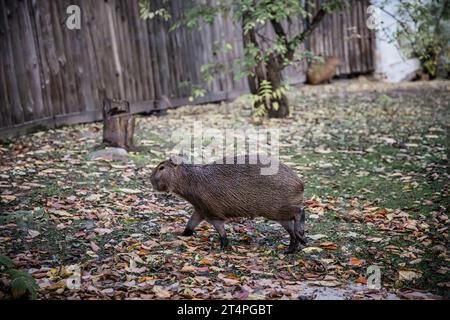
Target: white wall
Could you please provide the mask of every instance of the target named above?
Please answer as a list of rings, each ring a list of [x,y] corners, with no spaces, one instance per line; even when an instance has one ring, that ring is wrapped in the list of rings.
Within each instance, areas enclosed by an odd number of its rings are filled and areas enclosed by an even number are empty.
[[[380,10],[377,10],[378,16],[382,26],[376,30],[375,67],[375,77],[380,80],[386,82],[398,82],[411,79],[411,75],[420,68],[420,62],[416,59],[409,59],[405,57],[399,49],[397,42],[389,42],[388,39],[393,39],[397,28],[397,24],[394,18]],[[396,11],[396,7],[399,1],[397,0],[391,0],[386,3],[384,7],[385,10],[395,15]],[[380,0],[371,0],[372,4],[376,6],[383,1]]]

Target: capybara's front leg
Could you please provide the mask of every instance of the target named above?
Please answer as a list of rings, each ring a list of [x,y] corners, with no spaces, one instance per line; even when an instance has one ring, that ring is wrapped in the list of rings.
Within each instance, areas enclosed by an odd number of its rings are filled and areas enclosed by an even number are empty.
[[[192,236],[196,227],[205,219],[196,211],[195,210],[188,222],[183,233],[182,232],[182,236]]]

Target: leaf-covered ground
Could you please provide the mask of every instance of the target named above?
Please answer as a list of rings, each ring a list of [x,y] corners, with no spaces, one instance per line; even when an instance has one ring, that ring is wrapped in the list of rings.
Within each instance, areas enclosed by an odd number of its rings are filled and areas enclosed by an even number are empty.
[[[0,254],[12,258],[16,267],[32,274],[40,286],[38,297],[44,299],[139,299],[221,298],[228,299],[298,299],[331,298],[373,299],[388,298],[433,298],[431,294],[449,297],[449,265],[448,248],[450,83],[443,81],[389,85],[340,81],[333,85],[296,89],[289,95],[293,114],[287,119],[265,121],[259,128],[281,128],[281,159],[294,168],[306,184],[308,246],[296,255],[281,255],[288,242],[287,233],[276,223],[260,219],[231,222],[227,227],[234,251],[220,252],[217,234],[209,224],[203,222],[193,238],[178,237],[192,210],[190,205],[175,196],[153,192],[149,180],[150,171],[159,161],[165,158],[173,145],[170,136],[174,130],[187,127],[200,119],[204,126],[220,128],[255,128],[246,99],[227,104],[179,108],[161,117],[150,116],[137,118],[136,140],[143,149],[121,160],[89,160],[88,156],[101,142],[101,123],[80,125],[26,135],[3,143],[0,148]],[[371,290],[366,287],[368,266],[380,266],[382,290]],[[0,279],[0,298],[8,298],[9,279],[4,274]],[[80,282],[71,282],[78,267],[81,272]]]

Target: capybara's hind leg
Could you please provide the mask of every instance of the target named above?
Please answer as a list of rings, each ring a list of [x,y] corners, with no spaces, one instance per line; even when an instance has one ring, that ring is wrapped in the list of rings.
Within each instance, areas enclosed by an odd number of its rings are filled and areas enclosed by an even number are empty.
[[[192,236],[196,227],[201,223],[204,219],[199,213],[195,211],[192,215],[187,224],[183,233],[182,232],[182,236]]]
[[[295,233],[298,240],[302,245],[307,245],[307,241],[305,235],[305,230],[304,232],[305,227],[305,223],[306,217],[304,208],[303,207],[295,214],[294,218],[295,222]]]
[[[295,253],[297,250],[299,246],[299,241],[297,235],[296,237],[295,228],[295,223],[294,219],[290,220],[280,220],[278,221],[285,229],[289,234],[290,236],[290,243],[288,249],[282,253],[288,254]]]
[[[224,221],[222,220],[208,220],[214,227],[219,234],[220,238],[221,246],[221,248],[225,250],[230,248],[229,242],[224,226]]]

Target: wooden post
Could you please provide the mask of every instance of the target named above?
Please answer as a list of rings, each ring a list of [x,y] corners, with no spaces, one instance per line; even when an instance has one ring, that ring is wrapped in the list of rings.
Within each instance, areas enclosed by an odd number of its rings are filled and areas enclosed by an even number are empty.
[[[106,98],[103,103],[103,121],[104,125],[103,130],[103,143],[108,146],[114,147],[118,147],[128,150],[126,151],[136,150],[133,141],[133,137],[135,125],[135,121],[133,115],[130,114],[130,109],[128,101],[113,100]]]

